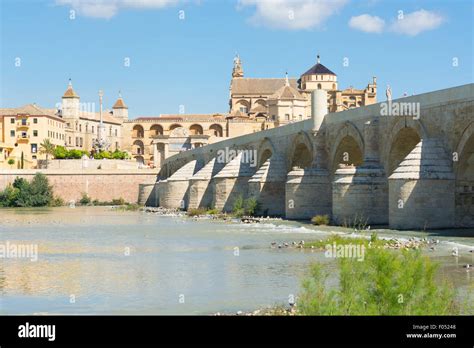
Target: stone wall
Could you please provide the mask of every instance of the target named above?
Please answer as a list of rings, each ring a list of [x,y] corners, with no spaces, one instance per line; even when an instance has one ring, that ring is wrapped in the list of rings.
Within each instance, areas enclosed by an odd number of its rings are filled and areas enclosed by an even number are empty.
[[[21,177],[31,181],[36,172],[41,172],[46,175],[53,188],[55,196],[57,196],[68,202],[73,200],[77,202],[85,192],[92,200],[106,201],[121,198],[128,202],[136,202],[140,199],[143,203],[148,199],[142,196],[147,192],[142,189],[141,198],[140,196],[140,184],[151,184],[155,182],[157,174],[156,171],[146,170],[126,171],[113,171],[93,170],[85,171],[35,170],[5,170],[0,172],[0,190],[3,190],[6,186],[14,181],[16,177]]]

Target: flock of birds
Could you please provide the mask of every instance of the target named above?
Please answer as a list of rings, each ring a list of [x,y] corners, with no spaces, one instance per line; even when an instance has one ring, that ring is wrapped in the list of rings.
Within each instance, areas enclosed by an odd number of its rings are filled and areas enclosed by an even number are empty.
[[[455,246],[452,250],[452,256],[457,257],[459,256],[459,249],[456,247]],[[468,270],[473,267],[473,265],[468,263],[464,265],[463,264],[463,268],[466,268]],[[470,253],[474,253],[474,249],[473,249],[468,252]]]
[[[286,248],[290,247],[290,244],[286,242],[281,244],[277,244],[277,242],[271,242],[271,248],[277,248],[279,249]],[[300,248],[301,250],[304,246],[305,242],[306,241],[302,240],[298,242],[293,241],[291,244],[292,247]]]
[[[305,241],[303,240],[302,240],[298,242],[292,241],[291,245],[287,242],[282,243],[272,242],[270,247],[272,248],[276,248],[280,249],[284,248],[295,247],[300,249],[304,248]],[[452,256],[457,257],[459,256],[459,250],[456,246],[452,250]],[[474,268],[472,264],[466,263],[468,264],[463,265],[463,268],[466,268],[468,271],[470,268]],[[434,240],[432,241],[427,241],[429,245],[430,244],[438,244],[441,242],[438,240]],[[435,246],[431,246],[429,250],[434,251],[435,250]],[[473,249],[469,251],[469,253],[474,254],[474,249]],[[310,248],[314,249],[314,245]]]

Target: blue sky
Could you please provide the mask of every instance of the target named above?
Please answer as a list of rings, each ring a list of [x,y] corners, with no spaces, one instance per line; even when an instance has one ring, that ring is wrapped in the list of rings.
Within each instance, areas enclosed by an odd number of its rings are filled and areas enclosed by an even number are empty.
[[[70,77],[83,102],[97,102],[97,90],[104,89],[104,105],[110,109],[120,89],[132,117],[179,112],[180,105],[184,105],[186,113],[228,112],[228,99],[233,57],[237,51],[241,57],[246,77],[284,77],[285,71],[292,77],[297,77],[314,65],[318,51],[323,63],[337,74],[340,88],[352,86],[363,88],[374,75],[378,78],[379,100],[385,99],[385,86],[390,83],[395,98],[405,93],[420,93],[473,82],[473,6],[470,0],[433,1],[337,0],[251,0],[229,1],[129,0],[103,0],[93,3],[89,0],[1,0],[0,107],[14,107],[33,102],[50,108],[59,102]],[[130,67],[123,66],[126,58],[130,58]],[[15,66],[16,58],[21,58],[21,66]],[[344,58],[348,58],[349,66],[343,66]],[[76,19],[70,19],[71,9]],[[184,20],[178,17],[184,11]]]

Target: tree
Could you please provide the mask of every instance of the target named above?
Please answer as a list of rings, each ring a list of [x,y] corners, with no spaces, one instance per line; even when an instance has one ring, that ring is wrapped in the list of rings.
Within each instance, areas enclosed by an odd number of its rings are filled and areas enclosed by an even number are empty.
[[[13,165],[15,162],[15,160],[11,158],[10,158],[7,163],[11,166],[13,166]]]
[[[46,170],[48,167],[48,163],[49,155],[53,156],[54,154],[55,146],[49,139],[45,139],[41,145],[40,143],[40,153],[46,155]]]

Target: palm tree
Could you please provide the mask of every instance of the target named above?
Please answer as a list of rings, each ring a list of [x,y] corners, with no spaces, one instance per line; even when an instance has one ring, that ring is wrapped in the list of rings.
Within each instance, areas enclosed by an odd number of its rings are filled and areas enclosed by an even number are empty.
[[[40,143],[40,153],[46,155],[46,170],[48,167],[48,163],[49,155],[54,155],[55,146],[49,139],[45,139],[41,145]]]

